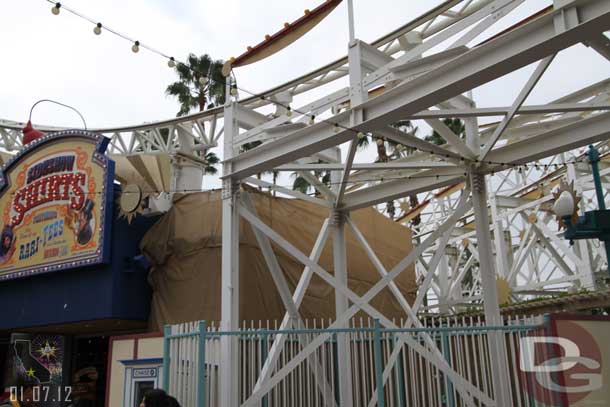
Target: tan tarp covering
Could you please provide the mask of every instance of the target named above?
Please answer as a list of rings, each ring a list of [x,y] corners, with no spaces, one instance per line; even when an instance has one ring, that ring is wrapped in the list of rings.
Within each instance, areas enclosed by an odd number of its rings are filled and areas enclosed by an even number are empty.
[[[150,229],[142,240],[141,249],[154,265],[148,279],[153,288],[150,329],[159,329],[165,324],[197,320],[220,321],[221,284],[221,192],[206,192],[183,195],[177,198],[171,210]],[[245,321],[270,320],[282,320],[284,308],[250,225],[242,219],[240,227],[240,318]],[[260,218],[304,253],[309,255],[324,220],[328,215],[328,209],[305,201],[272,197],[263,193],[249,192]],[[373,209],[367,208],[353,212],[351,216],[388,271],[411,251],[411,235],[408,229],[391,221]],[[361,296],[381,278],[350,230],[346,226],[349,287]],[[303,318],[331,318],[334,314],[334,290],[318,276],[313,276],[300,310]],[[302,264],[274,244],[273,248],[290,287],[293,292],[303,270]],[[399,305],[387,288],[373,299],[372,305],[389,317],[405,316]],[[416,289],[413,268],[409,267],[397,278],[396,283],[409,302],[413,301]],[[332,274],[332,234],[330,234],[320,261],[320,266]]]

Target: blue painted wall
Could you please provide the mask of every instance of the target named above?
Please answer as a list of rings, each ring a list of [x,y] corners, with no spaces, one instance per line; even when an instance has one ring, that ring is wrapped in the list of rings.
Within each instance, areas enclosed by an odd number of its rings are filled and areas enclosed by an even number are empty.
[[[111,243],[110,264],[105,264],[49,273],[21,279],[0,282],[0,330],[13,330],[21,328],[112,318],[146,321],[149,314],[151,292],[146,280],[147,274],[130,264],[128,260],[139,254],[139,243],[143,235],[157,218],[137,217],[129,226],[125,220],[116,220],[116,213],[111,228]]]

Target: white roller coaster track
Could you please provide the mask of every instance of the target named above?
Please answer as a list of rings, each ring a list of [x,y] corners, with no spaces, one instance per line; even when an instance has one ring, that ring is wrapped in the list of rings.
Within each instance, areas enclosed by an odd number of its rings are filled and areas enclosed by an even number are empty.
[[[155,152],[168,153],[176,150],[180,144],[180,137],[185,136],[193,140],[196,145],[200,145],[198,150],[216,147],[223,132],[222,121],[223,108],[219,107],[205,111],[175,118],[142,124],[108,128],[95,128],[89,130],[106,135],[112,140],[109,149],[110,154],[126,155]],[[403,50],[399,44],[405,34],[420,28],[419,36],[424,40],[485,6],[491,0],[468,1],[450,0],[372,43],[379,50],[389,55],[393,55]],[[272,100],[278,95],[288,93],[293,96],[304,93],[349,75],[346,56],[305,75],[261,93]],[[10,152],[18,150],[21,145],[21,130],[26,123],[0,119],[0,149]],[[239,104],[252,108],[257,108],[270,103],[248,94]],[[35,124],[36,129],[46,132],[62,130],[62,128],[40,124]],[[445,14],[461,3],[469,3],[466,7],[462,6],[457,13]],[[169,132],[172,137],[162,137],[163,132]]]

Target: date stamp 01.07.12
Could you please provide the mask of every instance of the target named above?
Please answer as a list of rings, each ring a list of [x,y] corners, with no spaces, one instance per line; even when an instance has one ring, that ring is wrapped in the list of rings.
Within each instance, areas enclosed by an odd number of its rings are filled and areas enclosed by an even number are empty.
[[[22,403],[57,402],[71,402],[72,392],[72,386],[57,386],[35,385],[33,386],[12,386],[9,388],[10,394],[10,401]]]

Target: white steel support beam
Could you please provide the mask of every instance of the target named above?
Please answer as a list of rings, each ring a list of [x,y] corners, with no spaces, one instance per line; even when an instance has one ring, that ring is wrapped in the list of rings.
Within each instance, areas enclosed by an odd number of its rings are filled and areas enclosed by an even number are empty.
[[[440,238],[443,249],[448,238],[458,219],[466,213],[470,208],[470,202],[468,201],[469,191],[465,191],[462,195],[453,214],[442,224],[423,242],[415,250],[417,257],[424,263],[421,258],[421,253],[435,241]],[[423,282],[420,286],[416,301],[411,309],[413,313],[417,313],[426,295],[427,288],[422,288],[431,284],[434,273],[434,269],[440,258],[439,247],[430,264],[424,264],[427,272]],[[404,344],[409,342],[409,335],[399,335],[393,351],[388,357],[383,374],[384,383],[389,377],[396,361]],[[403,324],[402,328],[409,328],[414,324],[419,327],[420,323],[417,319],[407,318],[407,321]],[[412,254],[408,256],[389,272],[394,273],[397,267],[402,266],[410,259]],[[373,407],[377,399],[376,394],[373,394],[368,406]],[[461,379],[456,381],[456,378],[444,371],[453,383],[459,383]],[[468,405],[473,405],[472,399],[468,396],[463,398]],[[430,346],[437,354],[438,349],[434,346]]]
[[[437,273],[439,289],[440,289],[439,304],[439,311],[441,314],[445,314],[449,313],[448,300],[447,293],[448,295],[449,281],[449,258],[447,254],[447,246],[443,248],[443,254],[438,265],[438,273]]]
[[[495,6],[492,10],[492,13],[452,44],[449,48],[452,48],[463,45],[467,45],[470,41],[474,40],[477,36],[481,34],[500,19],[509,13],[518,6],[523,3],[524,0],[517,0],[499,9]]]
[[[465,108],[427,110],[414,114],[408,118],[412,119],[450,118],[486,117],[501,116],[507,115],[511,111],[511,106],[506,107]],[[591,103],[563,103],[540,105],[533,105],[523,106],[517,110],[516,114],[529,116],[556,113],[585,112],[610,110],[610,103],[605,102]]]
[[[345,213],[336,211],[332,215],[333,253],[334,274],[336,280],[339,285],[335,286],[335,316],[337,320],[348,311],[349,305],[347,296],[337,287],[339,286],[348,287],[347,252],[345,236]],[[340,405],[350,407],[353,405],[352,391],[352,376],[350,344],[346,333],[339,333],[337,336],[337,349]],[[347,328],[349,323],[344,323],[337,326],[339,328]]]
[[[348,217],[347,221],[351,229],[373,265],[382,278],[387,275],[387,271],[355,223]],[[412,309],[407,300],[394,281],[390,281],[389,288],[407,316],[415,326],[422,327],[422,326],[416,314]]]
[[[544,250],[548,252],[550,258],[565,275],[572,276],[574,275],[574,271],[567,265],[563,259],[563,256],[561,256],[554,246],[540,230],[535,224],[534,227],[534,231],[544,246]]]
[[[596,37],[587,41],[585,41],[585,45],[592,47],[594,49],[601,55],[605,58],[610,61],[610,39],[606,35],[602,33]]]
[[[379,163],[357,163],[352,165],[351,168],[354,171],[359,171],[363,170],[372,171],[403,170],[417,170],[435,168],[456,168],[456,165],[452,163],[435,161],[425,161],[407,162],[393,161],[395,162]],[[276,168],[277,171],[339,171],[344,169],[346,165],[335,163],[321,163],[317,164],[286,164]],[[251,182],[252,178],[248,178],[247,181]]]
[[[311,172],[307,171],[300,171],[299,174],[317,191],[328,200],[332,201],[336,200],[335,193],[328,187],[324,184],[315,176]]]
[[[349,93],[350,97],[350,103],[353,108],[350,113],[350,126],[352,127],[362,122],[363,118],[363,112],[357,107],[369,96],[363,91],[362,82],[365,69],[366,50],[370,55],[379,57],[379,53],[384,54],[377,50],[371,51],[371,47],[365,48],[365,44],[361,41],[356,40],[350,36],[348,55],[350,89]],[[336,199],[334,204],[335,208],[341,205],[350,175],[351,170],[358,146],[358,139],[355,134],[350,142],[342,174],[340,177],[334,177],[341,182],[335,187],[336,195]],[[351,14],[353,14],[353,5],[351,1],[348,4]]]
[[[466,199],[461,199],[455,213],[420,245],[401,261],[383,278],[361,297],[352,292],[349,288],[341,284],[318,265],[314,263],[278,234],[263,223],[259,221],[246,210],[241,213],[253,226],[257,227],[284,249],[300,261],[312,268],[317,274],[334,287],[340,289],[354,303],[344,314],[328,327],[330,329],[346,323],[360,308],[375,318],[379,318],[382,325],[388,327],[396,327],[394,323],[370,306],[369,302],[410,264],[433,242],[441,235],[463,215],[467,206]],[[425,358],[431,358],[438,367],[453,383],[468,405],[474,406],[471,394],[486,404],[492,404],[488,397],[458,374],[443,360],[432,354],[407,334],[397,336]],[[325,333],[319,335],[297,355],[292,358],[289,362],[270,378],[268,382],[250,397],[243,405],[253,405],[276,384],[280,381],[332,334]],[[396,357],[398,353],[395,348]]]
[[[354,11],[353,0],[348,0],[347,5],[348,3],[348,18],[349,36],[349,40],[350,42],[354,40],[355,38],[355,26]]]
[[[222,203],[222,242],[221,257],[222,261],[221,270],[221,329],[225,331],[234,331],[239,329],[239,226],[240,222],[239,215],[239,204],[238,199],[239,187],[231,178],[227,178],[223,180]],[[226,335],[221,338],[220,395],[221,407],[233,407],[238,405],[238,374],[239,370],[238,357],[238,337]],[[229,103],[225,108],[225,132],[224,151],[225,157],[232,157],[234,153],[233,138],[239,133],[235,117],[235,103]],[[223,173],[230,173],[232,164],[228,162],[223,165]]]
[[[342,202],[349,178],[357,148],[357,139],[355,138],[350,142],[348,152],[339,184],[337,185],[336,194],[336,199],[334,205],[336,207],[340,206]]]
[[[610,113],[603,113],[535,136],[523,141],[520,141],[492,150],[486,160],[496,163],[504,163],[521,164],[533,161],[600,141],[604,140],[610,137]]]
[[[427,171],[410,177],[405,176],[401,179],[390,181],[364,189],[347,194],[344,199],[344,204],[341,208],[351,210],[365,207],[414,194],[459,183],[464,179],[464,169],[457,168],[441,169]]]
[[[315,198],[306,194],[265,181],[256,178],[250,177],[243,181],[248,183],[256,185],[262,187],[266,187],[272,190],[280,192],[285,194],[294,198],[301,199],[315,204],[321,206],[326,207],[330,207],[331,205],[328,201],[321,199]]]
[[[467,52],[435,70],[399,85],[376,97],[365,102],[357,108],[363,108],[365,120],[355,130],[374,131],[460,94],[555,53],[576,43],[610,29],[610,2],[598,0],[592,1],[576,0],[568,5],[577,9],[579,22],[568,21],[561,31],[556,31],[554,18],[565,10],[557,9],[507,33]],[[354,131],[341,129],[332,132],[333,124],[319,123],[293,133],[281,139],[268,143],[234,158],[234,175],[241,178],[251,175],[314,153],[349,140],[354,135]],[[329,123],[335,122],[345,126],[349,125],[349,111],[330,118]],[[554,154],[551,150],[547,155]]]
[[[298,306],[293,301],[291,292],[285,277],[282,271],[278,260],[267,237],[256,228],[251,227],[264,258],[275,285],[286,311],[290,318],[293,327],[299,329],[303,328],[301,317],[298,310]],[[253,215],[257,216],[257,211],[252,203],[248,193],[242,191],[241,196],[244,207],[250,211]]]
[[[383,68],[376,71],[374,75],[367,81],[375,85],[375,79],[383,76],[389,71],[396,69],[414,59],[445,41],[451,38],[451,37],[485,18],[495,10],[515,2],[515,0],[494,0],[481,9],[466,17],[461,19],[440,33],[408,51],[394,61]]]
[[[300,304],[295,302],[285,277],[269,240],[258,228],[252,226],[252,230],[259,246],[286,311],[286,315],[288,316],[287,327],[291,326],[296,329],[304,329],[304,325],[298,309]],[[333,396],[330,384],[324,374],[319,362],[314,358],[308,358],[307,361],[312,372],[314,372],[314,379],[325,400],[325,405],[334,405]],[[250,211],[252,215],[257,216],[256,209],[252,203],[247,193],[242,193],[241,198],[245,208]],[[307,342],[305,336],[298,334],[298,339],[301,346],[306,346]],[[281,352],[281,347],[277,352]]]
[[[556,248],[557,248],[566,254],[566,255],[574,264],[578,268],[580,272],[587,271],[589,274],[592,271],[586,267],[590,266],[581,258],[579,254],[573,252],[568,246],[568,242],[563,239],[560,239],[545,223],[540,220],[536,220],[536,225],[540,231],[541,231],[552,241]]]
[[[509,270],[507,257],[508,251],[506,247],[506,241],[504,233],[504,229],[502,219],[499,215],[498,210],[498,204],[495,193],[490,196],[490,203],[492,220],[494,235],[494,239],[496,258],[497,269],[499,275],[506,278]]]
[[[498,125],[489,139],[480,155],[480,160],[483,161],[507,128],[510,122],[526,99],[534,88],[555,57],[555,54],[554,54],[543,59],[538,65],[520,92],[509,111],[503,119]]]
[[[460,158],[459,154],[432,143],[428,142],[417,137],[390,126],[386,126],[376,130],[375,134],[416,149],[419,149],[426,152],[433,152],[442,156],[446,156],[455,160],[459,160]]]
[[[254,387],[253,391],[258,391],[260,388],[271,375],[275,367],[286,339],[286,334],[279,334],[274,337],[273,343],[265,361],[257,382]],[[300,278],[292,298],[297,308],[300,307],[310,282],[313,275],[313,269],[306,265]],[[325,219],[311,252],[309,259],[314,263],[318,263],[320,257],[325,246],[329,232],[329,220]],[[279,329],[280,331],[288,329],[290,322],[290,317],[287,312],[282,321]],[[334,399],[327,397],[325,399],[325,405],[335,405]],[[330,386],[326,391],[330,391]]]
[[[470,178],[472,193],[472,198],[479,255],[479,266],[484,302],[485,321],[487,326],[498,326],[504,324],[500,313],[493,256],[491,245],[491,236],[489,228],[489,217],[487,207],[487,196],[485,176],[471,171]],[[497,406],[512,406],[512,397],[510,387],[506,342],[503,332],[488,332],[488,341],[492,371],[492,380],[494,392],[494,397]]]
[[[450,128],[441,121],[437,119],[427,119],[426,122],[444,139],[459,152],[462,156],[466,158],[471,159],[475,158],[475,154]]]

